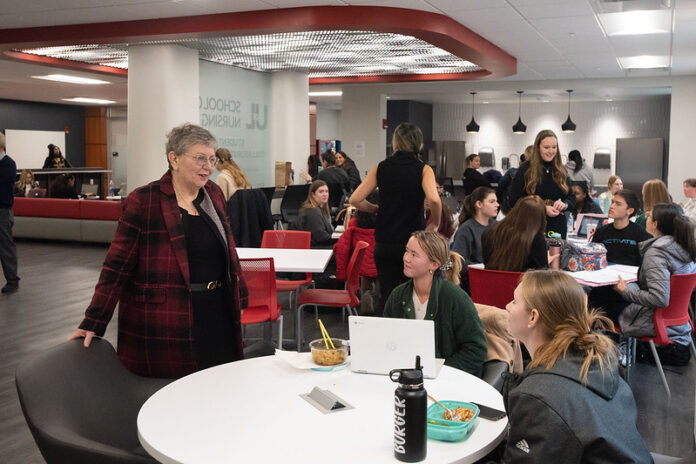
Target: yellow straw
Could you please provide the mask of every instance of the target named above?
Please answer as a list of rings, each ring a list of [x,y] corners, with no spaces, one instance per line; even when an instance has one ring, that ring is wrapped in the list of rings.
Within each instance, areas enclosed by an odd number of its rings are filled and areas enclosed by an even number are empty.
[[[327,350],[328,348],[327,340],[328,338],[328,343],[330,343],[332,348],[336,349],[331,338],[328,333],[328,332],[320,319],[318,320],[326,346]]]

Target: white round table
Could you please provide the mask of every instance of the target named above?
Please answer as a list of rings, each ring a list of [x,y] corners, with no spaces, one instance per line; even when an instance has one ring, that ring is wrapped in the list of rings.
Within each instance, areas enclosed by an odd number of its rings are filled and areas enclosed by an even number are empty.
[[[164,463],[190,463],[273,462],[284,463],[326,462],[331,464],[398,462],[393,455],[393,395],[397,385],[386,376],[353,373],[349,367],[335,372],[321,372],[295,369],[274,355],[226,364],[192,374],[168,385],[150,397],[140,410],[137,423],[140,442],[153,457]],[[463,442],[451,443],[428,440],[426,463],[470,463],[486,455],[502,440],[506,431],[507,417],[496,422],[479,418],[473,433]],[[444,365],[437,379],[425,379],[425,389],[437,399],[473,401],[503,410],[502,397],[495,389],[480,379]],[[324,415],[298,395],[312,391],[315,386],[329,390],[355,408]]]

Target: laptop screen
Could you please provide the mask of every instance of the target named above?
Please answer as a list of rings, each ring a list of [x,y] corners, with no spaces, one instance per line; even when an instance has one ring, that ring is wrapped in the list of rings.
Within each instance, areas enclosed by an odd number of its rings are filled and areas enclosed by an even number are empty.
[[[576,225],[576,235],[581,236],[587,236],[587,225],[593,224],[597,226],[597,228],[600,227],[606,223],[607,215],[593,214],[583,214],[578,216],[579,225],[580,226]]]

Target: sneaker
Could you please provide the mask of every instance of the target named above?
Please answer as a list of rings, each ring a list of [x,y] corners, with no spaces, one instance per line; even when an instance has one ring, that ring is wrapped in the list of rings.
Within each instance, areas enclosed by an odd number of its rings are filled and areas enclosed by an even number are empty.
[[[8,283],[3,287],[2,287],[1,291],[3,294],[7,293],[11,293],[17,291],[19,287],[18,283]]]

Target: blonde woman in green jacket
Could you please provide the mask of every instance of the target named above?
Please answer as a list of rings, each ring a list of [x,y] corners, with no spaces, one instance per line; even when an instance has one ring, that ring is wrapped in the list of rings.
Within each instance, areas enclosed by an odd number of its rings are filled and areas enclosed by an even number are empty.
[[[412,234],[407,244],[403,258],[404,274],[411,279],[393,290],[385,304],[384,317],[435,320],[435,334],[436,356],[445,359],[445,364],[478,376],[486,359],[487,347],[483,327],[473,303],[468,295],[459,286],[459,277],[462,265],[462,258],[458,253],[450,251],[446,239],[436,232],[430,231],[417,231]]]

